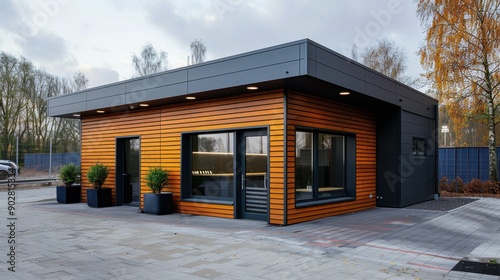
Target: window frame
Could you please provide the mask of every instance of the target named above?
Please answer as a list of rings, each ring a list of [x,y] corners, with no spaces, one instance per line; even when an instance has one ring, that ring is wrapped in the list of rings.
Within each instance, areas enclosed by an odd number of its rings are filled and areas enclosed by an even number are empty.
[[[425,138],[421,137],[413,137],[412,142],[412,155],[416,157],[425,157],[427,156],[426,149],[427,143]],[[420,147],[421,149],[418,148]]]
[[[235,188],[235,184],[237,163],[237,154],[235,149],[236,137],[236,130],[218,130],[216,131],[204,131],[185,133],[181,133],[181,201],[209,203],[232,205],[234,204],[235,194],[234,192]],[[216,134],[224,134],[222,133],[232,134],[233,148],[232,146],[233,160],[233,182],[231,185],[231,189],[233,192],[233,197],[222,197],[202,196],[192,195],[193,185],[192,171],[193,156],[192,137],[198,137],[199,135]]]
[[[312,160],[312,178],[313,197],[308,199],[297,199],[297,195],[295,196],[295,204],[297,208],[342,202],[347,201],[351,201],[356,199],[356,134],[350,133],[343,131],[327,130],[304,127],[296,127],[295,132],[295,141],[294,154],[296,154],[297,144],[297,132],[307,132],[313,134]],[[319,175],[319,151],[317,145],[319,134],[327,134],[337,136],[342,136],[344,139],[344,167],[343,165],[344,194],[325,197],[319,197],[318,183]],[[297,176],[297,162],[295,157],[294,175]],[[296,195],[297,189],[294,183],[294,190]]]

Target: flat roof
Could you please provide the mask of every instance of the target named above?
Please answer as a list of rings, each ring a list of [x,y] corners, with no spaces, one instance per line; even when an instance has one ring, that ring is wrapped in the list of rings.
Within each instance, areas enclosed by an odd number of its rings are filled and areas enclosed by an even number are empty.
[[[143,103],[154,106],[168,103],[185,102],[185,97],[192,96],[202,99],[220,95],[243,94],[248,92],[247,86],[256,86],[261,90],[277,88],[289,88],[317,93],[337,99],[339,91],[349,91],[353,94],[341,98],[349,103],[369,103],[374,100],[399,106],[403,109],[435,119],[437,100],[397,81],[381,74],[359,63],[308,39],[296,41],[237,55],[158,73],[53,97],[48,99],[48,115],[52,117],[62,117],[73,118],[81,116],[97,114],[96,110],[119,111],[134,108]]]

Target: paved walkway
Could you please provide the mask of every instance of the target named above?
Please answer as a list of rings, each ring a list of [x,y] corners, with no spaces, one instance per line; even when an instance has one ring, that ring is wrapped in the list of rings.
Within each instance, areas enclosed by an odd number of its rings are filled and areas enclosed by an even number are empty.
[[[450,271],[463,257],[500,259],[500,199],[482,199],[449,212],[421,210],[381,208],[284,227],[269,225],[261,221],[221,219],[177,214],[158,216],[139,213],[136,207],[125,206],[94,209],[82,203],[66,205],[56,204],[54,187],[17,191],[14,220],[9,220],[7,213],[7,192],[0,192],[1,219],[0,235],[4,240],[0,242],[0,279],[7,279],[383,279],[500,279],[496,276]],[[15,272],[10,272],[9,255],[15,252]],[[14,250],[10,250],[8,242],[12,239],[16,241]],[[8,225],[15,221],[15,229],[11,232]]]

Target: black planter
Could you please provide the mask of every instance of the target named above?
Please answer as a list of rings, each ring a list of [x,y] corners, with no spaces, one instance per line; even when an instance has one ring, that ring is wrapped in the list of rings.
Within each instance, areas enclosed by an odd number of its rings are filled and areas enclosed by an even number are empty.
[[[173,212],[173,200],[171,192],[163,192],[165,193],[156,194],[150,193],[144,194],[144,206],[143,210],[145,213],[161,215],[165,214],[169,214]]]
[[[59,203],[66,204],[75,203],[79,203],[81,200],[81,186],[77,185],[68,187],[64,186],[56,186],[57,202]]]
[[[112,206],[111,201],[112,203],[112,192],[111,188],[100,188],[98,189],[94,188],[92,189],[87,189],[87,203],[89,207],[97,208],[106,207]]]

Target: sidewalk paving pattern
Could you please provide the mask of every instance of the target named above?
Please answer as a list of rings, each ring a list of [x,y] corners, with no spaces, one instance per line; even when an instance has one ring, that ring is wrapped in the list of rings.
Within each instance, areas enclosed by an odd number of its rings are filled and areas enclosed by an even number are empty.
[[[159,216],[139,213],[137,207],[125,206],[94,209],[83,203],[63,205],[55,202],[55,187],[33,190],[20,190],[16,192],[16,225],[15,234],[16,272],[9,271],[8,252],[7,192],[0,192],[1,219],[5,225],[1,227],[0,234],[4,239],[0,244],[1,260],[0,279],[499,279],[499,276],[454,271],[450,270],[464,257],[477,258],[500,259],[500,199],[484,198],[450,211],[381,208],[287,226],[274,226],[261,221],[224,219],[178,214]]]

